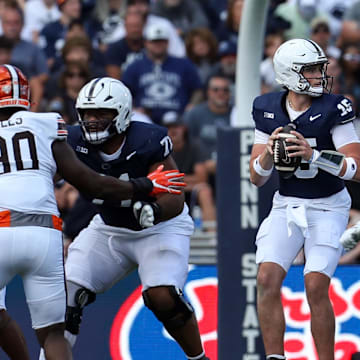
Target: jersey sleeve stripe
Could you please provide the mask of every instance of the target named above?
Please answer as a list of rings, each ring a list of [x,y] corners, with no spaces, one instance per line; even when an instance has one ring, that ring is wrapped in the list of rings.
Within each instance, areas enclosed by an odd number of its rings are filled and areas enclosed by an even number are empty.
[[[61,118],[57,119],[58,128],[57,129],[57,137],[62,138],[66,138],[68,134],[65,121]]]
[[[345,124],[349,122],[354,121],[356,118],[356,116],[354,116],[350,118],[342,121],[340,124]]]

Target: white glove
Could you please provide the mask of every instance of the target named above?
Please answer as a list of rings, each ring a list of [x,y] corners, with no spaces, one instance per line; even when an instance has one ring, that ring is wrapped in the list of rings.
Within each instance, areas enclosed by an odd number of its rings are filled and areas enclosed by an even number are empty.
[[[342,235],[340,239],[340,242],[344,248],[346,252],[347,252],[353,249],[358,243],[360,239],[360,221],[353,226],[347,229]]]
[[[141,227],[146,228],[153,226],[157,219],[160,213],[160,206],[156,203],[149,203],[141,201],[138,201],[134,203],[133,207],[133,211],[134,215],[138,222]]]

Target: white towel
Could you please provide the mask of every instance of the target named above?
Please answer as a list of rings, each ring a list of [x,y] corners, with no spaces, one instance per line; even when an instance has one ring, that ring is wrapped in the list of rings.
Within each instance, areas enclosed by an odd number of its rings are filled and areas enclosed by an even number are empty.
[[[308,224],[307,220],[306,213],[307,208],[306,208],[305,204],[288,204],[286,209],[287,223],[288,236],[290,237],[292,234],[292,228],[293,226],[297,226],[301,230],[304,237],[306,238],[308,235]]]

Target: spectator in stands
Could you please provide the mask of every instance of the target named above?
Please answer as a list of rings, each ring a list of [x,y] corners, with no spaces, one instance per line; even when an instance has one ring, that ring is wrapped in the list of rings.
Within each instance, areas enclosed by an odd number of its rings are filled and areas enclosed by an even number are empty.
[[[230,82],[228,78],[220,75],[213,75],[208,82],[206,93],[207,97],[206,101],[194,107],[189,111],[184,113],[184,120],[188,127],[189,135],[193,138],[200,139],[205,146],[207,153],[208,160],[206,162],[207,171],[209,175],[209,180],[214,192],[215,188],[216,158],[217,159],[216,149],[217,145],[217,128],[224,125],[226,126],[230,125],[231,104],[230,103]]]
[[[311,29],[310,36],[311,39],[321,46],[327,56],[330,56],[337,59],[339,58],[341,53],[340,49],[333,45],[332,45],[330,41],[331,37],[330,29],[328,20],[324,17],[317,17],[312,20],[310,25]]]
[[[46,25],[41,32],[40,37],[39,44],[44,50],[47,57],[48,65],[50,69],[54,63],[56,55],[59,55],[65,41],[66,32],[71,21],[75,19],[79,19],[81,15],[81,0],[57,0],[61,15],[59,19],[51,22]]]
[[[227,0],[198,0],[197,2],[199,3],[207,18],[209,23],[209,28],[211,29],[215,29],[219,26],[221,17],[221,13],[226,7]]]
[[[178,113],[171,111],[164,114],[162,120],[162,124],[168,128],[168,132],[173,144],[173,150],[172,155],[180,171],[185,173],[184,181],[188,184],[185,189],[185,200],[189,207],[191,214],[194,205],[199,204],[202,214],[202,220],[214,224],[216,218],[216,212],[213,194],[211,187],[208,182],[208,175],[205,162],[207,160],[206,151],[199,139],[193,139],[188,136],[187,127],[182,118]],[[214,225],[210,228],[214,231]]]
[[[86,30],[84,23],[81,19],[75,19],[70,22],[65,37],[65,42],[64,46],[67,45],[68,47],[68,43],[71,38],[84,38],[91,43],[90,52],[91,57],[90,66],[95,76],[104,76],[105,72],[105,58],[104,54],[97,45],[98,45],[97,40],[91,39],[90,38]],[[59,57],[56,57],[54,66],[54,70],[58,64],[57,61],[59,61]],[[61,52],[62,58],[64,54],[63,48]],[[80,46],[84,48],[84,45]],[[89,59],[85,60],[89,62]],[[75,58],[71,60],[76,60]],[[62,61],[59,62],[62,63]]]
[[[215,33],[221,46],[221,42],[230,42],[234,44],[232,45],[237,45],[238,38],[238,34],[240,25],[243,8],[244,0],[228,0],[227,13],[225,20],[221,22],[218,28]]]
[[[32,0],[30,1],[26,1],[24,7],[24,27],[22,33],[22,38],[33,42],[37,44],[38,43],[39,35],[44,26],[50,22],[58,20],[60,17],[60,12],[56,3],[56,0]]]
[[[321,13],[325,14],[328,20],[329,27],[331,36],[330,42],[333,46],[335,44],[341,32],[343,20],[346,12],[357,0],[326,0],[318,2],[318,9]]]
[[[151,8],[151,12],[156,15],[163,17],[169,20],[175,27],[179,35],[183,38],[185,38],[186,33],[195,28],[204,27],[208,27],[209,22],[202,8],[197,1],[190,0],[158,0],[152,4]]]
[[[276,9],[274,14],[282,18],[290,23],[291,27],[284,32],[285,38],[286,40],[294,38],[309,38],[311,26],[310,25],[312,20],[317,17],[321,16],[326,18],[326,14],[320,12],[318,8],[319,6],[319,1],[313,0],[297,0],[295,1],[288,1],[280,4]]]
[[[100,77],[105,76],[105,69],[93,62],[93,48],[90,41],[87,37],[79,36],[81,37],[73,37],[67,40],[64,45],[61,52],[61,58],[57,59],[55,67],[56,71],[52,73],[49,80],[46,85],[46,89],[45,96],[47,100],[49,100],[56,96],[56,93],[58,89],[59,79],[62,73],[65,73],[66,64],[70,62],[81,62],[87,67],[90,74],[90,78],[96,77]]]
[[[121,74],[131,62],[138,58],[144,47],[144,41],[143,34],[145,22],[142,14],[135,12],[128,12],[125,17],[124,22],[126,33],[125,37],[113,43],[109,44],[105,55],[106,63],[106,71],[109,76],[117,79],[121,79]]]
[[[95,18],[98,20],[102,27],[99,36],[101,44],[102,51],[106,50],[109,44],[119,40],[124,36],[123,28],[124,24],[124,18],[126,7],[126,1],[122,0],[97,0],[96,3],[94,13]]]
[[[237,52],[237,44],[231,41],[225,41],[220,43],[218,51],[218,62],[214,68],[211,75],[220,75],[228,78],[230,82],[231,101],[233,102],[235,95],[236,66]]]
[[[146,29],[145,38],[145,48],[146,50],[141,59],[136,60],[129,65],[122,75],[122,80],[130,89],[134,98],[134,104],[137,109],[149,114],[153,122],[157,123],[161,123],[162,117],[165,112],[172,110],[180,113],[194,105],[202,101],[203,97],[202,85],[196,68],[189,59],[173,57],[168,54],[168,28],[162,24],[155,24]]]
[[[143,15],[145,19],[145,33],[149,27],[155,24],[162,26],[167,26],[168,30],[168,42],[169,40],[168,51],[171,56],[185,57],[185,46],[183,41],[177,32],[175,27],[170,21],[165,18],[155,15],[150,12],[150,0],[128,0],[127,12],[137,12]],[[123,29],[123,36],[125,36],[125,29]]]
[[[329,80],[332,84],[331,85],[331,92],[337,94],[341,94],[340,77],[342,70],[338,59],[330,56],[328,58],[329,62],[327,70],[328,75],[330,76]]]
[[[219,75],[213,75],[208,82],[206,92],[207,100],[195,106],[183,114],[184,122],[187,124],[190,136],[195,139],[200,139],[206,148],[208,158],[216,159],[216,148],[217,142],[216,137],[217,127],[224,125],[230,125],[230,115],[231,111],[230,98],[230,82],[226,77]]]
[[[281,85],[278,84],[275,79],[275,73],[273,63],[273,57],[278,47],[284,42],[284,38],[282,33],[275,33],[266,35],[265,40],[265,45],[264,52],[265,56],[264,60],[263,60],[260,65],[261,89],[262,94],[267,92],[276,91],[281,89]]]
[[[289,29],[292,25],[287,21],[281,17],[278,16],[275,12],[279,4],[288,1],[286,0],[270,0],[267,14],[266,31],[265,29],[266,34],[279,33],[283,34],[285,30]]]
[[[360,74],[360,47],[358,43],[350,43],[343,46],[339,62],[342,70],[338,79],[340,84],[340,93],[348,93],[352,94],[355,98],[357,106],[360,102],[360,82],[359,78]]]
[[[86,82],[90,80],[90,72],[87,64],[82,61],[68,61],[60,74],[59,81],[55,94],[52,99],[50,99],[48,106],[48,110],[58,112],[62,115],[65,122],[70,125],[76,124],[78,121],[78,116],[75,107],[76,99],[80,90]]]
[[[11,53],[11,64],[21,68],[24,73],[29,80],[32,101],[31,108],[32,111],[37,111],[40,105],[43,94],[44,85],[48,78],[48,69],[45,56],[41,49],[34,43],[21,39],[21,34],[24,23],[24,17],[23,12],[16,2],[10,2],[7,3],[3,11],[2,26],[3,34],[5,37],[13,42],[14,46]]]
[[[355,0],[352,5],[347,8],[343,17],[342,25],[340,34],[337,40],[337,46],[342,47],[348,43],[358,43],[360,40],[360,0]]]
[[[105,70],[104,66],[105,62],[104,55],[96,49],[94,49],[89,38],[85,35],[78,36],[67,37],[61,52],[61,57],[56,59],[56,63],[54,65],[54,70],[56,71],[60,69],[66,62],[71,61],[81,61],[88,64],[90,69],[91,75],[93,77],[101,77],[105,75]]]
[[[204,86],[206,82],[212,71],[214,71],[215,65],[218,59],[217,58],[218,45],[217,40],[214,34],[209,29],[205,28],[197,28],[189,31],[186,35],[185,39],[186,53],[188,58],[194,63],[197,68],[200,77],[202,82]]]
[[[10,64],[11,62],[11,57],[13,46],[14,48],[14,43],[9,39],[2,35],[0,37],[0,64]]]

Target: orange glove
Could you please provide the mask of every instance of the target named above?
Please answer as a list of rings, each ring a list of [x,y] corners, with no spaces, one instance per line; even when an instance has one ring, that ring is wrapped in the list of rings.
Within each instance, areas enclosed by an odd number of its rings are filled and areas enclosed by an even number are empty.
[[[155,196],[161,193],[181,194],[181,188],[184,188],[187,184],[183,182],[173,181],[184,177],[184,173],[179,173],[177,169],[162,171],[165,165],[160,165],[155,171],[147,175],[147,178],[151,180],[153,185],[153,189],[149,196]]]

